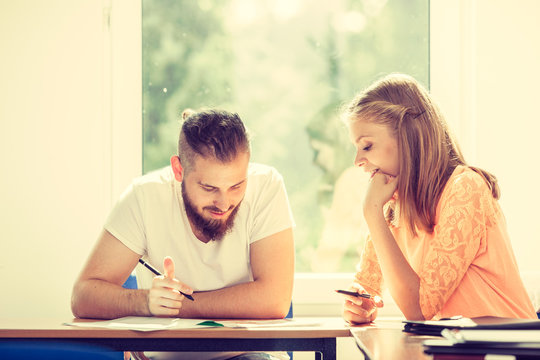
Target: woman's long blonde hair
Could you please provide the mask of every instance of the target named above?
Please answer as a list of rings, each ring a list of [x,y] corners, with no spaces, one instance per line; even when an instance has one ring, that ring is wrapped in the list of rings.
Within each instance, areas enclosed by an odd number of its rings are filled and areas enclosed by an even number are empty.
[[[385,125],[392,129],[398,143],[400,169],[398,183],[398,199],[400,211],[399,218],[414,236],[419,228],[431,233],[435,224],[436,208],[445,185],[457,165],[467,165],[459,148],[450,133],[444,118],[426,90],[411,76],[400,74],[391,74],[379,80],[354,98],[344,111],[345,121],[352,122],[359,119]],[[499,189],[496,178],[491,174],[481,169],[468,166],[482,176],[488,185],[495,199],[499,198]],[[395,214],[391,210],[387,215],[387,220],[392,221]]]

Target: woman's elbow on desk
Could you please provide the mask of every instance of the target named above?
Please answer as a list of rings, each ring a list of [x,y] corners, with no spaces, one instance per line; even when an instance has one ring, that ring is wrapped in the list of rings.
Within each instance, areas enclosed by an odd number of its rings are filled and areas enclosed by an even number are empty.
[[[402,311],[406,319],[412,321],[422,321],[426,319],[421,311]]]

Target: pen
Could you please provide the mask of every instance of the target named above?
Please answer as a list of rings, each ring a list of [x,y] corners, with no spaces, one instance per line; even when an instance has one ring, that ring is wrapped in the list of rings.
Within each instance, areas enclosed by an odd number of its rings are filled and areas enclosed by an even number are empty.
[[[156,269],[151,265],[146,262],[141,258],[140,257],[139,262],[152,272],[157,276],[162,276],[162,274]],[[194,299],[191,295],[183,293],[184,292],[178,291],[187,298],[192,301],[194,301]]]
[[[369,294],[365,293],[359,293],[352,291],[343,290],[339,289],[341,290],[334,290],[338,293],[339,293],[356,297],[360,297],[369,299],[373,297]]]

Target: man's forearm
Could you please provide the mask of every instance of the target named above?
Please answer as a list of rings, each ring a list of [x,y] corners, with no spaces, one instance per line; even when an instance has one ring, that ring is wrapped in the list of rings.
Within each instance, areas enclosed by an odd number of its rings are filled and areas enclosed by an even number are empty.
[[[143,290],[125,289],[118,285],[101,280],[92,279],[78,282],[73,289],[71,304],[73,314],[79,318],[90,318],[109,319],[127,316],[151,316],[148,307],[148,290]]]
[[[292,289],[283,289],[274,287],[269,284],[261,283],[255,281],[213,291],[194,293],[195,302],[184,300],[180,313],[180,317],[187,318],[243,318],[262,319],[283,318],[287,314],[291,301]]]

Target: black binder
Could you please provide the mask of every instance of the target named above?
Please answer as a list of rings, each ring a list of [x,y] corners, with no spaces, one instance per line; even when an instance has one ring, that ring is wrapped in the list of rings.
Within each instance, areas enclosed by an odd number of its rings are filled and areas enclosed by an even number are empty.
[[[458,359],[457,355],[485,355],[489,354],[506,355],[514,355],[516,358],[521,360],[536,359],[536,360],[540,358],[540,343],[512,343],[460,344],[454,344],[450,341],[445,339],[432,339],[423,341],[424,352],[431,355],[444,354],[449,354],[456,355],[456,359]]]
[[[441,320],[435,321],[431,320],[421,321],[404,320],[405,323],[403,331],[406,332],[421,335],[430,335],[441,336],[441,331],[444,329],[477,329],[481,330],[486,329],[531,329],[540,330],[540,320],[536,319],[520,319],[488,316],[483,317],[471,318],[463,318],[447,320]]]

